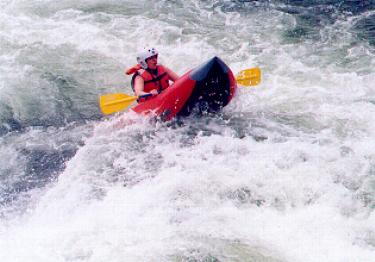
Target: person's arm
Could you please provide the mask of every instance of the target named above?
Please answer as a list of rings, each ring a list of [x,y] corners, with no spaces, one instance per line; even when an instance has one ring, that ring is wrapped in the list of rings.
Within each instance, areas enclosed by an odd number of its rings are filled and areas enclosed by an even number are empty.
[[[174,82],[180,77],[174,72],[170,69],[166,67],[164,67],[166,72],[167,72],[168,75],[170,79]]]
[[[144,91],[144,81],[142,77],[140,76],[136,76],[134,80],[134,91],[136,95],[136,96],[140,96],[145,95],[150,93],[154,95],[157,95],[158,93],[156,89],[151,90],[149,93],[145,92]]]

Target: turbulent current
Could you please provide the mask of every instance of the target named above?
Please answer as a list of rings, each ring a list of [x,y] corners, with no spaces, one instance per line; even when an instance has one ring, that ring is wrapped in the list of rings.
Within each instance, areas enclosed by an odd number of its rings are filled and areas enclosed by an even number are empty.
[[[235,261],[270,262],[375,262],[375,1],[343,0],[288,1],[192,0],[60,0],[0,0],[0,262],[105,262],[142,261],[220,262]],[[180,75],[214,56],[220,57],[236,73],[246,68],[259,67],[262,71],[262,82],[254,87],[240,87],[230,104],[217,115],[192,116],[167,122],[158,122],[126,112],[105,117],[99,112],[98,97],[103,94],[120,92],[131,94],[130,77],[124,75],[124,69],[135,64],[135,52],[148,45],[159,50],[159,61]]]

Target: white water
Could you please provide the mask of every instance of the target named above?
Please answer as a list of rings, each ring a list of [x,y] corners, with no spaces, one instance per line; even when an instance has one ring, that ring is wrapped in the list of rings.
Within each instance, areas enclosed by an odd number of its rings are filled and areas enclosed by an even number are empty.
[[[59,122],[97,114],[96,95],[110,92],[130,92],[128,77],[123,77],[123,68],[134,63],[134,52],[147,43],[160,51],[160,60],[180,74],[217,54],[236,72],[249,67],[259,66],[263,73],[262,84],[253,88],[241,88],[222,116],[214,118],[186,119],[182,126],[165,123],[154,123],[126,114],[63,131],[56,130],[56,142],[32,129],[19,136],[10,134],[1,141],[1,162],[17,175],[22,173],[18,158],[9,153],[13,142],[59,148],[64,132],[79,137],[84,133],[91,133],[57,180],[32,193],[26,212],[0,221],[0,262],[31,261],[195,261],[283,261],[375,261],[375,152],[375,122],[374,59],[369,46],[356,40],[349,30],[352,20],[341,20],[321,31],[322,39],[318,41],[288,42],[282,33],[294,24],[293,16],[270,9],[259,9],[255,11],[224,13],[211,2],[189,1],[35,1],[7,1],[0,12],[1,40],[0,90],[2,103],[11,108],[15,119],[25,123],[54,119]],[[76,88],[70,89],[48,80],[62,77]],[[130,118],[135,123],[123,126]]]

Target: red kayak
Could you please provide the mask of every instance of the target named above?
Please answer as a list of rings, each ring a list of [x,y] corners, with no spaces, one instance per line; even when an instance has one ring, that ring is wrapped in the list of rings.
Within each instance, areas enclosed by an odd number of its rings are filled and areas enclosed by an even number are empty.
[[[171,86],[158,95],[150,98],[130,109],[137,113],[146,114],[154,114],[166,122],[176,116],[186,116],[196,111],[213,113],[218,111],[229,103],[237,89],[235,77],[229,67],[218,57],[214,57],[195,69],[189,71],[180,78]]]

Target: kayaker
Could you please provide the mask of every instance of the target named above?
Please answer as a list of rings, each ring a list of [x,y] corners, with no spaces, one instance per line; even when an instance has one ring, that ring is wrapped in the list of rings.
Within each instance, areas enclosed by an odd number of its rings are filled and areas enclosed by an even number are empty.
[[[142,51],[137,55],[137,60],[138,64],[127,70],[126,69],[126,74],[129,75],[133,74],[131,82],[132,87],[136,95],[140,96],[148,94],[156,95],[160,93],[165,89],[169,87],[170,81],[175,82],[179,77],[177,74],[168,68],[158,63],[158,51],[154,48],[150,48]]]

